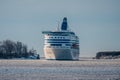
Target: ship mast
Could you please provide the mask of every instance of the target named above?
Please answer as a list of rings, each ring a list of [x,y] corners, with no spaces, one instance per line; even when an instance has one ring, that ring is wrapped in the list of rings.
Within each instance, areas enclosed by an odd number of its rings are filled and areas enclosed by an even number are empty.
[[[59,23],[58,21],[57,31],[60,31]]]

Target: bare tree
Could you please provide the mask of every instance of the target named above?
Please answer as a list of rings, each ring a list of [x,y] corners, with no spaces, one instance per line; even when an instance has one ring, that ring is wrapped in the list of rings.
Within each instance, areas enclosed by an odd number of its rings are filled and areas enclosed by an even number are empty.
[[[10,40],[5,40],[7,41],[3,41],[3,47],[5,51],[5,54],[9,56],[11,59],[12,55],[14,55],[15,51],[15,46],[14,48],[15,44],[14,42]]]

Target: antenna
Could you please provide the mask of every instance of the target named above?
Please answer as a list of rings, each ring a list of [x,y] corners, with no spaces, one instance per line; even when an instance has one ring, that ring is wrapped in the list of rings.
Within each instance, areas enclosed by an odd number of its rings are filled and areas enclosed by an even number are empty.
[[[59,24],[59,20],[58,22],[57,31],[60,31]]]

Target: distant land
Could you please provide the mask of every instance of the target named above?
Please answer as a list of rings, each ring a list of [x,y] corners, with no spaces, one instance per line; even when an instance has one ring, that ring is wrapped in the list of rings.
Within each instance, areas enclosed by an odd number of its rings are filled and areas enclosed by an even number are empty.
[[[120,51],[106,51],[102,52],[98,52],[96,55],[96,59],[120,59]]]

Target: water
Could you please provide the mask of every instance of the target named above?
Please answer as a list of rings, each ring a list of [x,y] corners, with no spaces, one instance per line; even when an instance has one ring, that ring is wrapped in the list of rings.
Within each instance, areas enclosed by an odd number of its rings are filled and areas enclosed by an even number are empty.
[[[95,61],[97,60],[87,61],[49,61],[31,60],[16,60],[9,61],[5,60],[7,61],[1,61],[0,68],[0,79],[3,80],[120,80],[120,61],[118,60],[110,60],[112,61],[106,60],[101,60]]]

